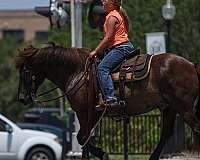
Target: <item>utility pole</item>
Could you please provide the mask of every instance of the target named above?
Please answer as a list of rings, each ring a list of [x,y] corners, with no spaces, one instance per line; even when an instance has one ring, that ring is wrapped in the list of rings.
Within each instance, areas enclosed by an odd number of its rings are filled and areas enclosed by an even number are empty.
[[[35,11],[39,14],[49,18],[51,26],[63,27],[64,25],[67,21],[67,14],[63,7],[59,5],[61,4],[66,3],[70,3],[71,21],[71,45],[72,47],[81,48],[82,46],[82,3],[86,3],[92,0],[50,0],[50,2],[49,6],[41,7],[35,7]],[[79,123],[76,115],[75,114],[74,122],[75,130],[72,134],[72,152],[81,152],[81,147],[78,143],[76,137],[77,134],[80,127],[79,128]],[[60,114],[62,118],[64,115],[65,101],[65,97],[61,99],[60,100]],[[62,94],[62,93],[59,89],[58,92],[59,96],[63,95]]]
[[[70,3],[71,21],[71,45],[72,47],[81,48],[82,46],[82,5],[80,1],[81,0],[71,0]],[[79,129],[80,128],[78,120],[76,115],[75,113],[74,119],[74,123],[75,129],[73,133],[72,134],[72,152],[77,153],[77,152],[81,152],[81,146],[78,144],[77,139],[76,137]]]
[[[71,46],[74,47],[75,47],[76,43],[75,45],[75,0],[71,0],[70,3],[70,8],[71,22]]]
[[[82,46],[82,5],[80,1],[81,0],[75,0],[75,32],[76,30],[75,39],[76,47],[81,48]]]
[[[71,43],[72,41],[71,46],[74,47],[81,48],[82,46],[82,5],[80,1],[81,0],[71,0],[70,2],[71,18]]]
[[[65,97],[63,97],[59,99],[60,113],[60,117],[63,118],[64,117],[65,107]],[[58,87],[57,91],[59,96],[62,96],[64,94]]]

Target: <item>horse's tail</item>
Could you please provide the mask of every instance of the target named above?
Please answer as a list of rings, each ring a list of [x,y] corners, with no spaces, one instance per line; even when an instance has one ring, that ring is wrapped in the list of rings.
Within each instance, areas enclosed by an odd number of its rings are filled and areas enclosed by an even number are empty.
[[[199,91],[198,100],[196,104],[196,113],[195,113],[199,120],[200,120],[200,64],[194,64],[195,66],[196,72],[198,77],[199,85]]]

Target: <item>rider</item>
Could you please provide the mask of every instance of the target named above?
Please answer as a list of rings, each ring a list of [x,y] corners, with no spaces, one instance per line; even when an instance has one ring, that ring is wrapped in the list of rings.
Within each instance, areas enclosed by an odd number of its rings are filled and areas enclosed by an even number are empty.
[[[90,51],[89,57],[92,58],[100,54],[105,53],[104,57],[100,63],[97,69],[97,70],[99,77],[100,83],[104,92],[107,104],[111,106],[120,106],[114,91],[114,86],[111,77],[111,73],[114,68],[127,57],[134,48],[131,42],[129,41],[128,36],[129,24],[128,17],[125,11],[122,9],[121,4],[121,0],[101,0],[104,8],[107,13],[108,13],[105,20],[104,25],[104,36],[103,38],[97,46],[96,49],[91,52]],[[95,107],[102,107],[99,105]],[[107,51],[106,53],[102,51]]]

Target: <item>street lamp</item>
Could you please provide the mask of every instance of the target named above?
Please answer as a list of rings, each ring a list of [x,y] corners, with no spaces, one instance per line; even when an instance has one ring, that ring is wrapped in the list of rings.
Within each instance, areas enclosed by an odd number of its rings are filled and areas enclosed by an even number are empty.
[[[163,5],[162,10],[162,15],[166,23],[167,29],[167,51],[170,52],[170,37],[171,21],[173,20],[176,13],[176,11],[175,7],[172,3],[171,0],[166,0],[166,4]]]
[[[41,15],[49,18],[51,26],[63,27],[66,23],[68,19],[68,15],[64,8],[64,2],[60,0],[50,0],[50,2],[49,6],[36,6],[35,9],[36,12]]]

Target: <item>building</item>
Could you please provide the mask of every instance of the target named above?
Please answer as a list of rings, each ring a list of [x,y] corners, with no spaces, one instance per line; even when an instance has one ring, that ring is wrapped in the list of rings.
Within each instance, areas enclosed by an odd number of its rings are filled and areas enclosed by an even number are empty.
[[[50,26],[48,18],[42,16],[36,13],[32,10],[1,10],[0,13],[0,39],[1,39],[8,36],[13,37],[15,37],[20,40],[25,41],[30,41],[34,39],[35,38],[47,38],[47,32]]]

